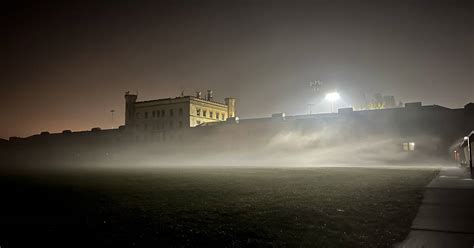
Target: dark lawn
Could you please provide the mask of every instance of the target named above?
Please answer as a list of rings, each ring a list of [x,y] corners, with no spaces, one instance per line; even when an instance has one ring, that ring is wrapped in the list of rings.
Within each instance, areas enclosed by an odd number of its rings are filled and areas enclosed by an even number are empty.
[[[0,244],[1,248],[20,247],[42,247],[61,246],[66,247],[117,246],[195,247],[389,247],[405,238],[421,200],[424,186],[436,175],[437,171],[430,170],[343,168],[277,169],[233,168],[220,169],[202,168],[198,169],[151,169],[131,171],[102,170],[69,172],[31,175],[1,176],[0,180]]]

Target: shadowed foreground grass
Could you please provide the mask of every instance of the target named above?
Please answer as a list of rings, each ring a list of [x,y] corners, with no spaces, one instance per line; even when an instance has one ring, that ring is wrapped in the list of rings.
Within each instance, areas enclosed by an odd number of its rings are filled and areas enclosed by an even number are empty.
[[[424,186],[438,173],[433,170],[373,169],[357,168],[266,169],[244,168],[202,168],[198,169],[171,169],[70,171],[30,175],[2,176],[0,183],[1,202],[0,227],[0,247],[43,247],[60,246],[64,247],[117,246],[192,247],[386,247],[403,240],[407,234],[420,202]]]

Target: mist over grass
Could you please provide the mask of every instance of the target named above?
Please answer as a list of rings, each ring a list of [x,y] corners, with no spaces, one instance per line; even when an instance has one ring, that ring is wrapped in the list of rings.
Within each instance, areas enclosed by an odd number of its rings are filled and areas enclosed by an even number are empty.
[[[47,144],[24,148],[20,146],[3,153],[3,160],[9,166],[2,166],[2,170],[29,168],[42,169],[99,168],[128,168],[133,169],[153,167],[270,167],[326,167],[337,166],[341,167],[364,166],[381,167],[406,165],[415,166],[440,166],[449,162],[444,157],[448,154],[441,154],[437,149],[441,140],[435,136],[425,134],[402,138],[394,133],[372,132],[365,130],[358,130],[342,123],[337,123],[333,125],[313,125],[309,127],[280,127],[275,130],[255,129],[258,131],[232,132],[226,130],[216,129],[211,131],[203,129],[202,133],[176,137],[166,141],[127,142],[96,145],[70,143],[54,146]],[[416,140],[416,146],[415,151],[404,151],[402,146],[403,142],[411,142]]]

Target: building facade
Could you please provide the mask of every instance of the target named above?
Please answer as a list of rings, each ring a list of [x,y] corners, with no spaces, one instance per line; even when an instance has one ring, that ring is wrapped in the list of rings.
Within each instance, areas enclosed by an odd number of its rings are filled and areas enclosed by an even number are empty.
[[[196,96],[182,96],[174,98],[170,98],[142,101],[137,101],[137,94],[125,93],[125,99],[126,103],[125,110],[125,128],[143,132],[156,131],[165,131],[199,126],[205,123],[224,121],[235,116],[235,98],[225,98],[225,103],[221,103],[213,100],[212,91],[209,90],[206,97],[202,97],[200,92],[197,92]]]

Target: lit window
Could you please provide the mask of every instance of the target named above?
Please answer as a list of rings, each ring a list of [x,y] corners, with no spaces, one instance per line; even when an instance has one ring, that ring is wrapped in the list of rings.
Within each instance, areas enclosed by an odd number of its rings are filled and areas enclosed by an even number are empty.
[[[415,143],[413,142],[404,142],[403,145],[403,150],[406,151],[414,151],[415,149]]]
[[[410,142],[409,145],[409,149],[410,151],[414,151],[415,149],[415,143],[414,142]]]

